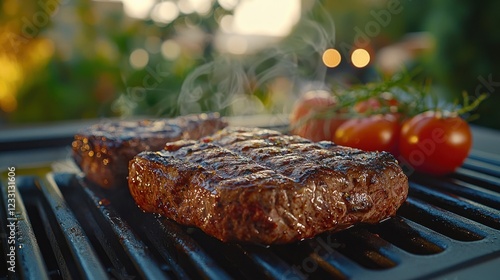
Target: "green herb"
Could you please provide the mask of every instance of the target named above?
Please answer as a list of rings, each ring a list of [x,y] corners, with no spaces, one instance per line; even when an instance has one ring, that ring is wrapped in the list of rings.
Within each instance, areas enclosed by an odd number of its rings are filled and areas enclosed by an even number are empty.
[[[487,94],[483,94],[473,99],[468,93],[464,92],[462,102],[457,101],[453,104],[440,104],[439,96],[431,90],[432,82],[429,78],[423,82],[415,82],[416,72],[402,72],[380,81],[364,84],[354,85],[349,88],[333,87],[334,96],[337,102],[335,105],[329,108],[323,108],[315,112],[310,113],[293,126],[291,130],[301,127],[311,120],[318,119],[341,118],[347,119],[378,114],[398,113],[405,118],[409,118],[425,111],[445,111],[449,113],[462,116],[467,115],[467,121],[478,117],[475,115],[468,115],[477,108],[479,104],[487,98]],[[355,106],[360,103],[369,100],[376,100],[381,105],[374,108],[369,108],[363,112],[359,112],[355,110]],[[391,106],[389,100],[394,99],[396,104]]]

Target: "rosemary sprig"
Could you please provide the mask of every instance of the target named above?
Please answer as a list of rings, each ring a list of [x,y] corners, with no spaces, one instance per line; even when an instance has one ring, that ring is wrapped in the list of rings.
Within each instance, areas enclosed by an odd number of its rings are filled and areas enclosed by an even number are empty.
[[[440,107],[438,95],[433,93],[431,88],[432,84],[430,79],[420,83],[415,82],[414,78],[418,72],[401,72],[388,79],[380,81],[365,84],[355,85],[348,89],[338,87],[334,88],[335,96],[337,103],[333,106],[329,108],[325,108],[309,114],[296,123],[291,129],[299,128],[311,120],[318,119],[341,118],[349,119],[352,118],[378,114],[399,113],[405,118],[409,118],[423,112],[431,110],[436,111],[444,111],[444,108]],[[487,94],[483,94],[471,101],[470,95],[463,91],[463,100],[461,106],[458,100],[452,107],[451,113],[458,115],[464,115],[470,113],[474,110],[487,98]],[[354,109],[356,104],[372,99],[376,99],[383,105],[378,108],[368,110],[362,113],[358,112]],[[386,94],[388,94],[397,101],[396,111],[385,103],[387,100]],[[472,115],[467,118],[469,121],[477,115]]]

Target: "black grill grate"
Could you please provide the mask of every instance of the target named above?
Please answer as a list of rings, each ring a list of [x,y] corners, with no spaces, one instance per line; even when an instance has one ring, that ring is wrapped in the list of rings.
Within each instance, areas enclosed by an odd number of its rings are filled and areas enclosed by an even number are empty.
[[[409,198],[394,217],[376,225],[361,225],[333,234],[326,234],[294,244],[265,247],[256,245],[226,244],[207,236],[197,229],[184,227],[163,218],[140,212],[126,190],[106,191],[87,183],[80,175],[73,173],[51,173],[49,168],[17,168],[18,242],[16,276],[22,279],[102,279],[106,278],[125,279],[304,279],[308,278],[359,279],[390,279],[445,278],[463,268],[477,276],[496,278],[492,274],[500,264],[500,160],[484,154],[473,153],[461,169],[449,176],[437,178],[414,173],[411,178]],[[2,223],[6,222],[6,177],[2,181]],[[0,258],[7,258],[7,236],[3,234],[2,245],[4,252]],[[3,277],[7,277],[6,259],[0,259]]]

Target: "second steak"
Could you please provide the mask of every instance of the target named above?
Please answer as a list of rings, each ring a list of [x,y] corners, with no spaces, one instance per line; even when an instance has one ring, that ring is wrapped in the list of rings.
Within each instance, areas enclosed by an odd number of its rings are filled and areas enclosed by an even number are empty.
[[[170,119],[143,120],[133,121],[112,121],[99,123],[89,127],[76,135],[72,144],[73,158],[88,179],[105,188],[114,188],[121,185],[126,186],[127,182],[126,177],[128,173],[128,162],[140,152],[148,150],[161,150],[167,142],[183,139],[198,139],[204,136],[209,135],[223,128],[227,125],[216,112],[211,114],[188,115]]]

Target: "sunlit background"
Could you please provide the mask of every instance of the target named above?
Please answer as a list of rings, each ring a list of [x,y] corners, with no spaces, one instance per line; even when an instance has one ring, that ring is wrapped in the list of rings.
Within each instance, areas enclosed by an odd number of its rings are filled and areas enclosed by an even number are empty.
[[[344,1],[295,0],[118,0],[80,1],[58,0],[4,0],[1,4],[0,27],[0,127],[68,120],[110,117],[145,116],[175,116],[181,114],[218,111],[225,115],[287,114],[299,95],[310,89],[333,89],[377,80],[402,71],[418,70],[416,79],[431,79],[432,89],[444,100],[454,100],[467,90],[472,96],[487,92],[491,97],[477,111],[482,117],[476,120],[477,124],[500,129],[500,115],[496,107],[500,102],[500,2],[492,0],[480,1],[444,1],[368,0]]]

